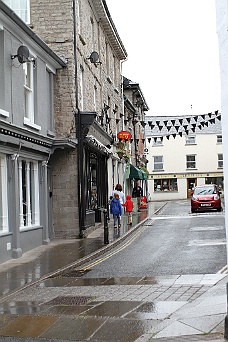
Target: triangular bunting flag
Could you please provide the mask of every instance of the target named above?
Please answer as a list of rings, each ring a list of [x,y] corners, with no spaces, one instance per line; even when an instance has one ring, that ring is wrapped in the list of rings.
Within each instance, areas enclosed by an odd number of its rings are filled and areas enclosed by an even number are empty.
[[[151,142],[151,138],[148,138],[148,142],[150,143]]]

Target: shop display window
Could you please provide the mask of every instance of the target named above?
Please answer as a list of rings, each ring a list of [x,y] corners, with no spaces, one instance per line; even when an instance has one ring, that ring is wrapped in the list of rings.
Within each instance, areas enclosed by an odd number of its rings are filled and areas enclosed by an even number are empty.
[[[177,180],[175,179],[155,179],[154,182],[154,191],[156,192],[161,191],[165,192],[170,191],[178,191],[177,182]]]

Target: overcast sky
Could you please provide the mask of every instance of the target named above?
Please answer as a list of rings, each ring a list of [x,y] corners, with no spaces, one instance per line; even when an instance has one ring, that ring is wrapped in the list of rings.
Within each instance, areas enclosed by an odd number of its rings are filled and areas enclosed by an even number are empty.
[[[220,81],[219,68],[218,45],[216,27],[215,0],[106,0],[112,18],[122,41],[128,54],[128,60],[123,63],[123,75],[133,81],[139,84],[150,109],[146,115],[199,115],[220,110]]]

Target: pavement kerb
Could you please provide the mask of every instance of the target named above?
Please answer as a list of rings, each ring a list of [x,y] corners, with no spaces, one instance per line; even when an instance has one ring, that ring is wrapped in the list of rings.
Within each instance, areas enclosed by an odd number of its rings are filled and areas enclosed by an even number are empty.
[[[39,283],[47,279],[48,278],[56,276],[60,274],[64,271],[69,270],[72,268],[78,267],[85,263],[86,263],[92,260],[109,251],[114,248],[125,240],[132,234],[140,227],[146,223],[147,221],[151,220],[150,216],[148,215],[145,219],[141,221],[113,242],[102,247],[96,251],[74,262],[55,271],[49,273],[30,283],[23,286],[1,298],[0,299],[0,303],[4,301],[16,293],[17,293],[26,289],[29,287]],[[167,202],[159,208],[154,212],[155,215],[166,206]]]

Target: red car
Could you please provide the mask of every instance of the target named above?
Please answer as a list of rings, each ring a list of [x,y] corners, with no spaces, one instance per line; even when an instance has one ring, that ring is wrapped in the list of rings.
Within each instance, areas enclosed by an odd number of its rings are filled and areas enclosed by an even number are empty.
[[[220,192],[218,189],[217,185],[213,184],[204,184],[206,185],[197,186],[195,187],[191,200],[191,212],[193,213],[197,211],[201,211],[216,210],[220,212],[222,210],[221,203]]]

